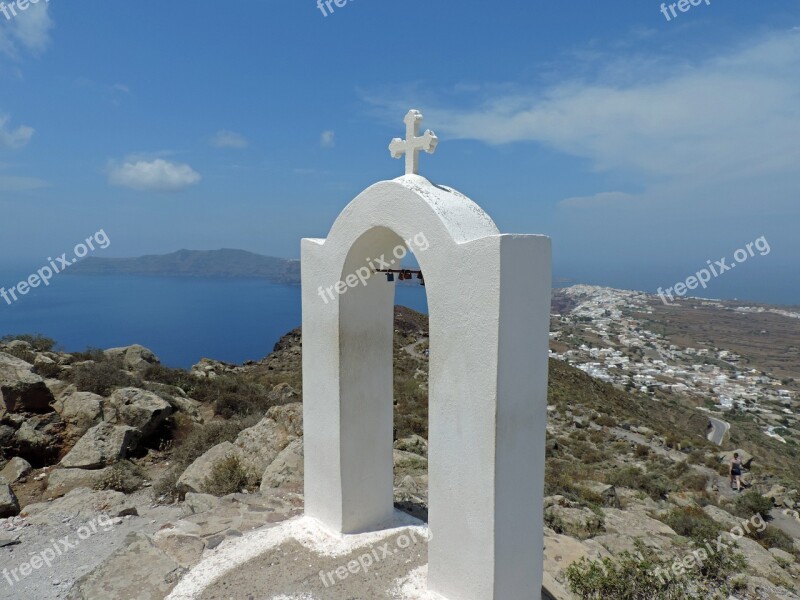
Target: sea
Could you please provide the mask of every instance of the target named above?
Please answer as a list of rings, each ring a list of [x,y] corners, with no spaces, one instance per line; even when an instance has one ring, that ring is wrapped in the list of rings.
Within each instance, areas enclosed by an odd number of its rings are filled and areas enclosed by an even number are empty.
[[[140,344],[152,350],[166,366],[187,369],[204,357],[235,363],[260,359],[268,355],[281,337],[301,324],[301,290],[299,285],[279,285],[256,279],[121,276],[89,276],[64,274],[55,276],[48,287],[38,286],[10,305],[0,297],[0,335],[27,333],[39,333],[54,339],[66,351],[84,350],[88,347],[106,348]],[[420,286],[397,286],[396,303],[427,313],[427,302],[424,288]],[[10,287],[35,270],[2,268],[0,272],[0,286]]]
[[[0,296],[0,334],[40,333],[56,340],[65,351],[83,350],[88,347],[105,348],[141,344],[155,352],[165,365],[187,369],[204,357],[235,363],[260,359],[268,355],[281,337],[301,324],[301,298],[299,286],[274,284],[258,279],[122,276],[96,276],[59,274],[52,279],[49,286],[36,288],[9,306]],[[800,289],[795,269],[777,269],[770,275],[762,269],[740,270],[735,277],[721,277],[701,295],[708,298],[741,299],[784,305],[800,305]],[[554,285],[558,287],[582,283],[653,292],[661,285],[667,287],[685,276],[682,269],[674,268],[637,273],[627,268],[600,274],[594,271],[581,272],[577,269],[561,269],[571,277],[559,277],[559,269],[555,270]],[[397,286],[395,303],[427,313],[426,288],[419,286]],[[36,271],[34,266],[0,265],[0,287],[9,288]]]

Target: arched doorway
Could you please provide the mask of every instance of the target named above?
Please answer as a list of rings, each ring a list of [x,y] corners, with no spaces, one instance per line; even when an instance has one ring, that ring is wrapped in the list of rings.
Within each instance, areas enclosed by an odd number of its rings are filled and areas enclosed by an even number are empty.
[[[429,525],[433,536],[429,546],[429,588],[448,598],[487,600],[534,597],[530,591],[542,588],[542,512],[550,291],[550,241],[544,236],[502,235],[483,209],[455,190],[435,185],[415,174],[370,186],[341,212],[327,238],[302,240],[304,417],[306,512],[342,534],[381,529],[392,517],[392,324],[395,288],[383,277],[366,274],[380,257],[391,257],[395,248],[423,235],[428,249],[416,253],[427,287],[430,322],[429,407]]]

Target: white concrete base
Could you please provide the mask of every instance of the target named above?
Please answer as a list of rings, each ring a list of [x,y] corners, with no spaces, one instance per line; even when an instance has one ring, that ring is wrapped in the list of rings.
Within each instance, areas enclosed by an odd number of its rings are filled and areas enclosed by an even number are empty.
[[[312,552],[321,556],[346,556],[359,549],[379,545],[382,541],[402,533],[413,534],[419,539],[429,540],[429,530],[426,524],[404,513],[396,511],[391,521],[387,522],[381,531],[354,535],[343,535],[332,530],[316,519],[307,516],[292,518],[273,527],[252,531],[239,538],[229,539],[212,551],[184,577],[165,600],[196,600],[210,586],[224,577],[236,578],[235,571],[250,561],[289,540],[295,540]],[[403,595],[399,588],[407,584],[398,582],[398,600],[445,600],[435,595]],[[312,598],[308,593],[293,596],[277,595],[267,600],[326,600],[323,598]],[[405,588],[408,594],[416,594],[413,583]]]

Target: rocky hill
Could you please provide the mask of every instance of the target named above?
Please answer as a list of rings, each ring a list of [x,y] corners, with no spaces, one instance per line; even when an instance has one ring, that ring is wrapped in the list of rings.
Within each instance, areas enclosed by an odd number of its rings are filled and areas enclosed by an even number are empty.
[[[188,371],[165,368],[151,351],[139,346],[72,353],[56,352],[50,340],[29,336],[0,343],[0,548],[0,598],[163,599],[195,565],[248,532],[303,512],[301,330],[289,332],[262,361],[237,366],[206,359]],[[594,377],[562,360],[550,360],[546,488],[546,590],[553,598],[798,598],[800,529],[797,463],[775,464],[768,472],[760,462],[772,450],[773,439],[745,428],[735,434],[738,447],[719,447],[706,440],[708,421],[690,395],[651,392]],[[398,306],[395,323],[395,499],[398,507],[424,519],[427,508],[427,317]],[[745,493],[730,490],[726,464],[734,449],[739,449],[747,465]],[[92,541],[48,559],[49,540],[66,539],[76,546],[85,536]],[[312,582],[289,577],[296,589],[275,591],[299,597],[313,589]],[[565,314],[580,304],[574,298],[563,302]],[[573,322],[569,335],[590,336]],[[555,340],[557,354],[567,339]],[[348,598],[362,598],[352,589]]]
[[[182,250],[164,255],[150,255],[134,258],[111,258],[89,257],[71,266],[66,273],[74,275],[138,275],[184,277],[263,278],[275,283],[298,284],[300,280],[300,261],[265,256],[241,250],[227,249],[211,251],[202,251]]]

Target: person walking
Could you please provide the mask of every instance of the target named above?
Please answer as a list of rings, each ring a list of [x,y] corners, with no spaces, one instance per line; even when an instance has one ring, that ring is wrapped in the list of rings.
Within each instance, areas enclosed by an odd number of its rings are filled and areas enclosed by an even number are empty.
[[[737,493],[741,492],[743,487],[741,479],[742,471],[742,461],[737,452],[735,452],[730,463],[730,473],[731,487],[736,487]]]

